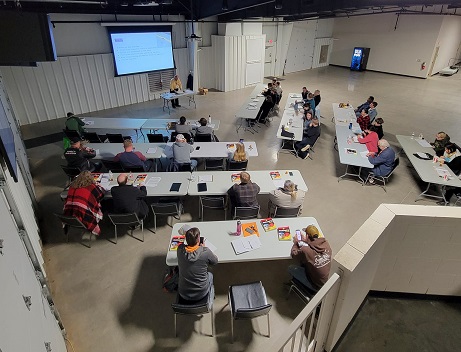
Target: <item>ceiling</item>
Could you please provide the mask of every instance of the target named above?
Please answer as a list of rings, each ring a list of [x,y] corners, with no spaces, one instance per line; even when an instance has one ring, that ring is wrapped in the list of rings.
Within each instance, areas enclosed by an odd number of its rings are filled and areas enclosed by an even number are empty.
[[[117,14],[154,15],[162,17],[169,15],[183,15],[186,19],[203,20],[213,16],[218,16],[218,20],[222,22],[228,21],[253,20],[264,18],[277,18],[287,21],[294,21],[312,18],[330,18],[394,12],[400,12],[422,14],[440,14],[461,15],[461,0],[436,0],[430,1],[416,0],[279,0],[157,0],[0,0],[0,9],[16,9],[20,11],[29,11],[49,13],[109,14]]]

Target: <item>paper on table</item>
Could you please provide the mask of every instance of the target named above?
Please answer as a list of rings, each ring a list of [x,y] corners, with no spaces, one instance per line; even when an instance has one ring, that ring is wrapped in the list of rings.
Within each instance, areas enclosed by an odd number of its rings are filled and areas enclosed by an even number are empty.
[[[161,177],[151,177],[151,179],[150,177],[145,185],[147,187],[154,187],[158,186],[159,181],[160,183]]]
[[[231,243],[233,247],[235,252],[237,255],[243,253],[256,249],[261,247],[261,243],[258,236],[257,235],[253,235],[251,236],[243,237],[232,241]]]
[[[85,121],[85,125],[94,125],[94,121]]]
[[[429,157],[425,154],[427,153],[420,152],[415,153],[420,157],[424,159],[426,159]]]
[[[157,151],[157,147],[150,147],[149,149],[148,147],[147,154],[153,154]]]
[[[212,241],[209,241],[209,240],[205,238],[204,245],[208,248],[213,252],[215,252],[217,249],[217,247],[210,242]]]
[[[257,108],[252,106],[248,106],[247,109],[250,110],[256,110]]]
[[[441,168],[436,168],[437,173],[440,177],[444,177],[445,175],[449,178],[450,178],[450,174],[448,170]]]
[[[99,155],[100,154],[100,150],[98,149],[95,150],[96,155]]]
[[[200,175],[198,178],[198,182],[200,183],[205,182],[212,182],[213,180],[213,175]]]
[[[259,99],[254,99],[251,101],[255,102],[259,102]]]
[[[277,188],[282,188],[284,187],[284,183],[285,181],[280,179],[278,180],[273,180],[273,183],[277,190]]]
[[[258,93],[257,97],[263,97],[265,95],[259,94]]]
[[[247,105],[251,106],[255,106],[258,104],[254,103],[250,103]]]
[[[424,139],[419,139],[417,140],[419,144],[423,147],[431,147],[430,143],[426,142],[428,141]]]
[[[367,155],[369,152],[367,151],[364,151],[360,152],[360,155],[364,158],[368,158]]]
[[[102,183],[100,184],[106,191],[110,191],[112,187],[117,186],[114,184],[106,183]]]

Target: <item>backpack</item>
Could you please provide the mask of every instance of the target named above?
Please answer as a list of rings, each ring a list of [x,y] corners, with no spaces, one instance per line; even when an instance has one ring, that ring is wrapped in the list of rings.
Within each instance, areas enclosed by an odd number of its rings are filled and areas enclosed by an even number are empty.
[[[167,292],[172,292],[177,291],[178,287],[179,277],[179,269],[176,265],[175,267],[169,267],[165,272],[165,273],[163,277],[163,282],[162,286],[164,291]]]

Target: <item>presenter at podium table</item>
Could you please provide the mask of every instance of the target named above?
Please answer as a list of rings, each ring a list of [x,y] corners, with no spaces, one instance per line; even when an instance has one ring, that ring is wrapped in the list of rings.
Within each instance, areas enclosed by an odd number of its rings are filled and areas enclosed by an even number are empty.
[[[178,93],[183,90],[182,85],[182,84],[177,74],[171,79],[170,84],[170,92],[173,93]],[[173,108],[180,107],[179,102],[180,101],[176,98],[177,99],[172,99],[171,102]]]

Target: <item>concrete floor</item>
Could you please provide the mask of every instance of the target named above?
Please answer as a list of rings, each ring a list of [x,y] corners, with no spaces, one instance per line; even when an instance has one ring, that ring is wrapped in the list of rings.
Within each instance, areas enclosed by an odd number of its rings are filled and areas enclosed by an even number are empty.
[[[146,241],[142,243],[128,236],[121,236],[117,245],[108,242],[105,236],[113,236],[113,227],[103,223],[103,235],[88,249],[79,244],[76,235],[66,244],[58,222],[51,213],[63,210],[59,195],[67,179],[61,169],[62,143],[54,143],[28,150],[40,212],[40,218],[47,270],[54,298],[71,341],[78,351],[258,351],[258,343],[265,341],[266,327],[264,319],[247,322],[236,322],[236,344],[229,344],[230,326],[227,302],[227,288],[229,284],[262,280],[270,300],[274,305],[271,313],[272,339],[285,328],[304,306],[294,295],[289,301],[285,300],[286,291],[281,283],[288,279],[286,268],[292,261],[284,261],[236,264],[222,264],[214,268],[216,292],[215,302],[217,338],[201,335],[210,333],[209,317],[205,316],[202,320],[186,317],[179,317],[180,338],[173,338],[173,317],[170,305],[175,296],[161,291],[162,276],[165,270],[165,252],[172,229],[162,219],[156,234],[146,230]],[[384,119],[385,136],[398,151],[395,134],[423,133],[430,141],[441,130],[447,131],[454,141],[461,142],[461,133],[459,115],[459,99],[461,91],[461,76],[435,77],[425,80],[371,72],[351,72],[346,68],[328,67],[286,75],[282,84],[285,96],[280,105],[284,106],[287,93],[300,91],[302,86],[322,91],[322,133],[312,160],[302,160],[288,154],[276,154],[280,142],[274,137],[280,121],[276,116],[271,126],[254,135],[242,131],[236,135],[234,114],[253,88],[248,88],[227,93],[211,92],[205,96],[197,96],[197,109],[190,108],[182,101],[183,108],[173,111],[171,117],[185,116],[189,119],[210,116],[221,120],[221,126],[217,134],[221,141],[235,141],[241,138],[257,141],[259,157],[250,159],[248,170],[275,169],[300,169],[309,188],[305,201],[303,215],[316,217],[335,254],[381,203],[415,204],[414,200],[424,187],[404,156],[385,193],[380,187],[363,186],[354,179],[345,179],[338,183],[338,177],[344,173],[346,167],[339,163],[338,153],[333,149],[334,126],[331,122],[332,102],[349,102],[354,105],[360,104],[373,94],[378,102],[379,116]],[[93,113],[87,115],[135,118],[164,118],[161,100]],[[50,134],[61,130],[65,122],[61,119],[22,127],[24,139]],[[198,220],[197,200],[188,196],[183,221]],[[267,197],[261,196],[262,214],[266,214]],[[432,199],[418,201],[418,205],[435,205]],[[146,225],[153,228],[152,220]],[[376,347],[375,351],[385,351]]]
[[[459,331],[461,324],[461,302],[452,300],[446,301],[442,300],[424,299],[420,297],[409,297],[403,298],[389,297],[371,294],[365,301],[355,319],[340,342],[336,346],[333,352],[362,352],[375,351],[392,352],[396,351],[403,352],[417,351],[422,352],[440,352],[459,351],[461,342]]]

